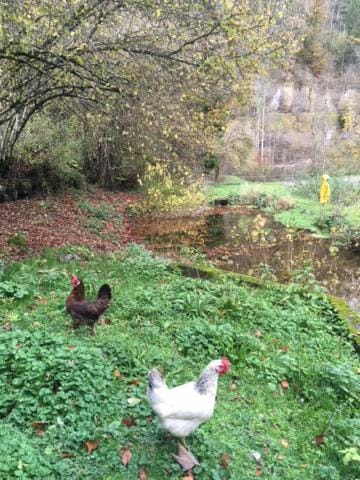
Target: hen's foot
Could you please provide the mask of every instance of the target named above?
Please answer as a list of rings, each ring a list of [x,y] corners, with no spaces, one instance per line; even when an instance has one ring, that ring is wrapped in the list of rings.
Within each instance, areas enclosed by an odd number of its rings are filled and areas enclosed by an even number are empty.
[[[183,445],[179,444],[178,453],[178,455],[172,454],[175,459],[179,464],[185,472],[186,471],[190,470],[194,467],[199,465],[198,461],[190,451],[186,449]]]

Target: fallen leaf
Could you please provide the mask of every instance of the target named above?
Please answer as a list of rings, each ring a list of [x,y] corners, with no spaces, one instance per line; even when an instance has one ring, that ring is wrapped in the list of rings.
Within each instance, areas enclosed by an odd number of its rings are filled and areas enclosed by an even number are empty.
[[[194,480],[193,474],[190,472],[190,474],[183,477],[182,478],[181,480]]]
[[[322,435],[315,436],[313,440],[313,443],[318,446],[324,444],[325,442],[325,438],[324,434],[320,434]]]
[[[132,407],[137,405],[137,404],[141,402],[141,399],[133,397],[131,397],[127,399],[128,404]]]
[[[230,391],[232,391],[236,390],[237,386],[235,385],[237,384],[231,383],[228,388],[229,388]]]
[[[147,473],[145,469],[141,468],[139,471],[139,472],[138,476],[139,480],[147,480],[148,478]]]
[[[289,384],[288,381],[284,380],[281,382],[281,387],[285,390],[289,388]]]
[[[224,453],[224,454],[221,455],[220,462],[221,467],[225,469],[228,469],[231,458],[229,454]]]
[[[263,470],[261,469],[256,469],[255,475],[258,477],[262,476],[263,474]]]
[[[73,345],[68,345],[68,349],[71,350],[75,349],[75,346]]]
[[[236,401],[241,399],[241,396],[238,394],[233,397],[229,399],[231,400],[229,401]]]
[[[140,385],[140,381],[136,379],[131,381],[131,385],[138,386]]]
[[[59,457],[60,455],[60,458],[64,459],[69,458],[73,458],[76,456],[73,454],[71,454],[67,452],[60,452]]]
[[[35,434],[39,437],[43,437],[45,433],[45,431],[43,430],[38,429],[40,430],[36,430]]]
[[[115,369],[113,372],[113,376],[119,379],[123,377],[123,376],[119,369]]]
[[[37,430],[42,429],[47,425],[48,425],[49,422],[47,421],[37,421],[39,422],[34,422],[31,424],[33,428]]]
[[[3,326],[3,330],[8,331],[12,330],[13,327],[11,323],[10,322],[6,322]]]
[[[122,424],[127,427],[131,427],[136,425],[136,421],[134,417],[127,417],[122,419]]]
[[[289,347],[287,346],[281,346],[280,345],[279,350],[285,353],[289,351]]]
[[[89,440],[85,442],[85,446],[87,450],[88,453],[91,453],[98,448],[99,444],[99,441],[97,440]]]
[[[132,456],[132,454],[129,448],[122,448],[120,451],[120,455],[121,461],[124,466],[127,466],[131,460]]]
[[[255,334],[256,337],[261,337],[262,336],[262,332],[259,330],[257,330]]]
[[[286,457],[280,454],[278,455],[277,455],[276,459],[280,461],[284,460],[285,458]]]
[[[288,443],[286,439],[282,439],[281,438],[280,443],[284,448],[288,448]]]

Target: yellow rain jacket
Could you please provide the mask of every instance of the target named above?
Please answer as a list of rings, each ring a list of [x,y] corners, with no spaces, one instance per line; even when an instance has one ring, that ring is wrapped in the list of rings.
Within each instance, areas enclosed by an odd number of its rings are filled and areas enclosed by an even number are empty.
[[[329,176],[325,174],[323,176],[322,174],[322,179],[320,189],[320,204],[327,204],[330,198],[330,186],[328,182],[329,178]]]

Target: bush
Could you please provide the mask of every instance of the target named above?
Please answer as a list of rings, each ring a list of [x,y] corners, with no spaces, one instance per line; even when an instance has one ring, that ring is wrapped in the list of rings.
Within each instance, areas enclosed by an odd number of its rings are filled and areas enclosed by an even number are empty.
[[[346,225],[346,220],[344,216],[340,212],[336,211],[329,211],[325,212],[321,212],[321,213],[316,220],[315,225],[322,230],[331,230],[335,228],[342,227]]]
[[[218,167],[220,162],[219,161],[218,157],[215,155],[207,155],[204,161],[204,167],[206,172],[213,170]]]
[[[74,187],[78,188],[84,185],[84,177],[82,173],[82,150],[83,142],[77,117],[59,118],[56,122],[47,112],[33,117],[22,134],[16,147],[14,154],[15,160],[11,167],[10,174],[14,176],[23,176],[30,177],[35,190],[46,192],[59,191],[67,187]]]
[[[139,179],[139,183],[142,187],[146,195],[145,199],[139,207],[140,212],[171,212],[188,208],[192,208],[201,205],[204,201],[204,196],[202,192],[202,181],[193,179],[191,172],[187,167],[179,165],[171,169],[169,166],[163,163],[158,163],[154,165],[148,164],[142,179]]]

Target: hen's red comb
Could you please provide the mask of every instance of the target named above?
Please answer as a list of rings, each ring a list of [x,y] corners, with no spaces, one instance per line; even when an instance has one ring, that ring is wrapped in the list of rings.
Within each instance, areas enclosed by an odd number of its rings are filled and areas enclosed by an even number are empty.
[[[227,372],[230,369],[231,365],[230,361],[226,357],[222,357],[222,362],[224,369],[226,369]]]

